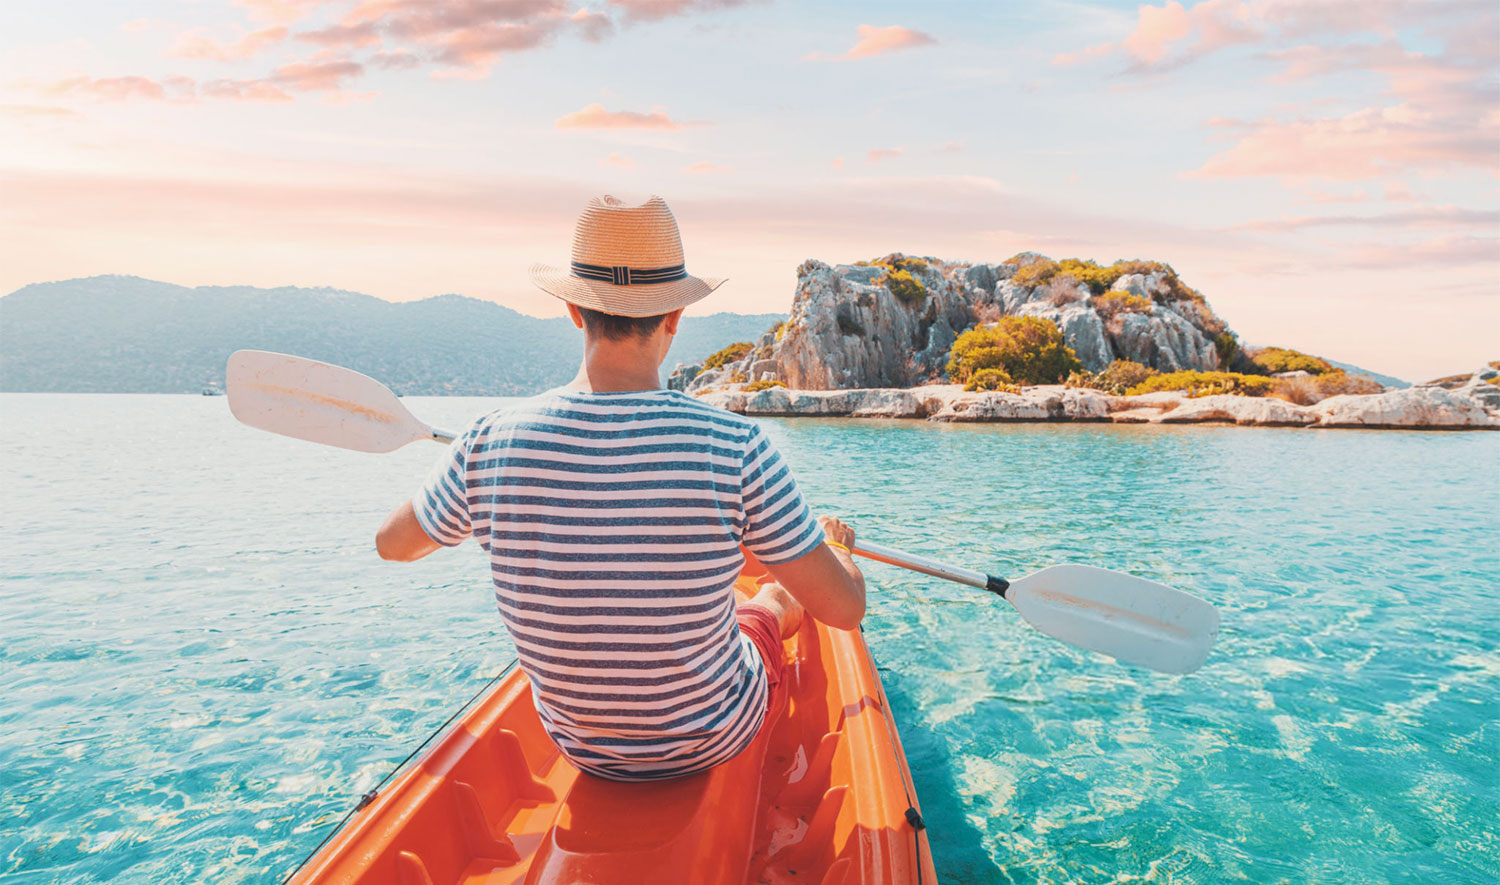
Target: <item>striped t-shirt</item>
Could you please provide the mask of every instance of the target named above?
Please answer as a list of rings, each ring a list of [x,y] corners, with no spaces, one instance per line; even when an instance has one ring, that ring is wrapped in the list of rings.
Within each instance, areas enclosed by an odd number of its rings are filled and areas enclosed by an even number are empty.
[[[759,653],[736,626],[733,584],[744,562],[740,544],[766,564],[789,562],[816,548],[823,535],[785,463],[755,422],[669,390],[598,394],[556,390],[482,417],[457,439],[413,501],[418,520],[433,540],[451,547],[470,534],[489,552],[497,604],[532,686],[536,710],[560,750],[582,770],[620,781],[665,778],[701,771],[732,758],[752,740],[766,711],[767,680]]]

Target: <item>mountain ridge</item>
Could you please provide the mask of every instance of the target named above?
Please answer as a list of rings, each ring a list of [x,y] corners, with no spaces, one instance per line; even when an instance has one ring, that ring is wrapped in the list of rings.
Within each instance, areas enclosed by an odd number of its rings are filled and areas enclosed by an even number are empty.
[[[222,385],[225,359],[237,349],[276,350],[344,365],[378,378],[401,394],[526,395],[566,382],[576,370],[582,339],[567,317],[534,318],[499,304],[452,292],[410,302],[391,302],[367,294],[330,287],[185,286],[128,275],[101,275],[30,284],[0,298],[0,390],[22,392],[100,392],[197,393],[206,385]],[[731,342],[756,337],[783,315],[721,313],[685,318],[665,364],[699,358]]]

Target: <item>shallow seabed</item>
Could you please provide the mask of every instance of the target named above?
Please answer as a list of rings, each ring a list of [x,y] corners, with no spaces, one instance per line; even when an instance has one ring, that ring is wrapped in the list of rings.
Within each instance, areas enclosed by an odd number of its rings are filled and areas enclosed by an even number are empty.
[[[815,508],[842,515],[871,539],[1015,577],[1054,562],[1093,563],[1161,580],[1212,600],[1224,616],[1220,642],[1205,668],[1187,677],[1158,676],[1062,645],[1028,628],[999,599],[872,563],[868,640],[881,666],[908,752],[942,878],[948,882],[1491,882],[1500,876],[1500,512],[1500,435],[1051,425],[969,425],[802,419],[764,421],[795,467]],[[406,567],[378,561],[370,539],[385,510],[412,489],[440,450],[416,445],[388,457],[340,452],[250,431],[233,422],[222,397],[2,395],[0,407],[0,876],[9,882],[262,882],[286,874],[369,787],[512,657],[487,587],[483,556],[473,544]],[[410,397],[409,407],[432,422],[456,427],[495,401]]]

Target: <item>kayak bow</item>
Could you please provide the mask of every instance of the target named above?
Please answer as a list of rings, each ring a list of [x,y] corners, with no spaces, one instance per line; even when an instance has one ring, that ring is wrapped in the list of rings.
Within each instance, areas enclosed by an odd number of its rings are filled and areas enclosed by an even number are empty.
[[[689,883],[933,883],[937,879],[910,775],[878,673],[860,632],[835,630],[808,618],[782,646],[788,660],[783,687],[759,735],[741,755],[708,772],[661,782],[618,783],[582,774],[558,752],[537,718],[525,673],[514,667],[421,756],[364,806],[288,881],[296,883],[396,883],[400,885],[684,882]],[[754,595],[757,565],[751,561],[735,586],[740,595]]]

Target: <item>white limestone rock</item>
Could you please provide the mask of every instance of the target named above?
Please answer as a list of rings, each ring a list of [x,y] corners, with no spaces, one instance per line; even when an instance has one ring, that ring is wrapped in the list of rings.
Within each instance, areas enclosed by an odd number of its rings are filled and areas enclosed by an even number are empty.
[[[1490,415],[1479,401],[1458,391],[1451,391],[1438,387],[1414,387],[1370,395],[1339,395],[1323,400],[1310,408],[1320,427],[1449,428],[1500,429],[1500,418]]]
[[[1185,399],[1173,408],[1152,419],[1160,423],[1232,423],[1240,425],[1271,426],[1303,426],[1313,424],[1317,419],[1308,409],[1276,398],[1227,395],[1213,395]]]

